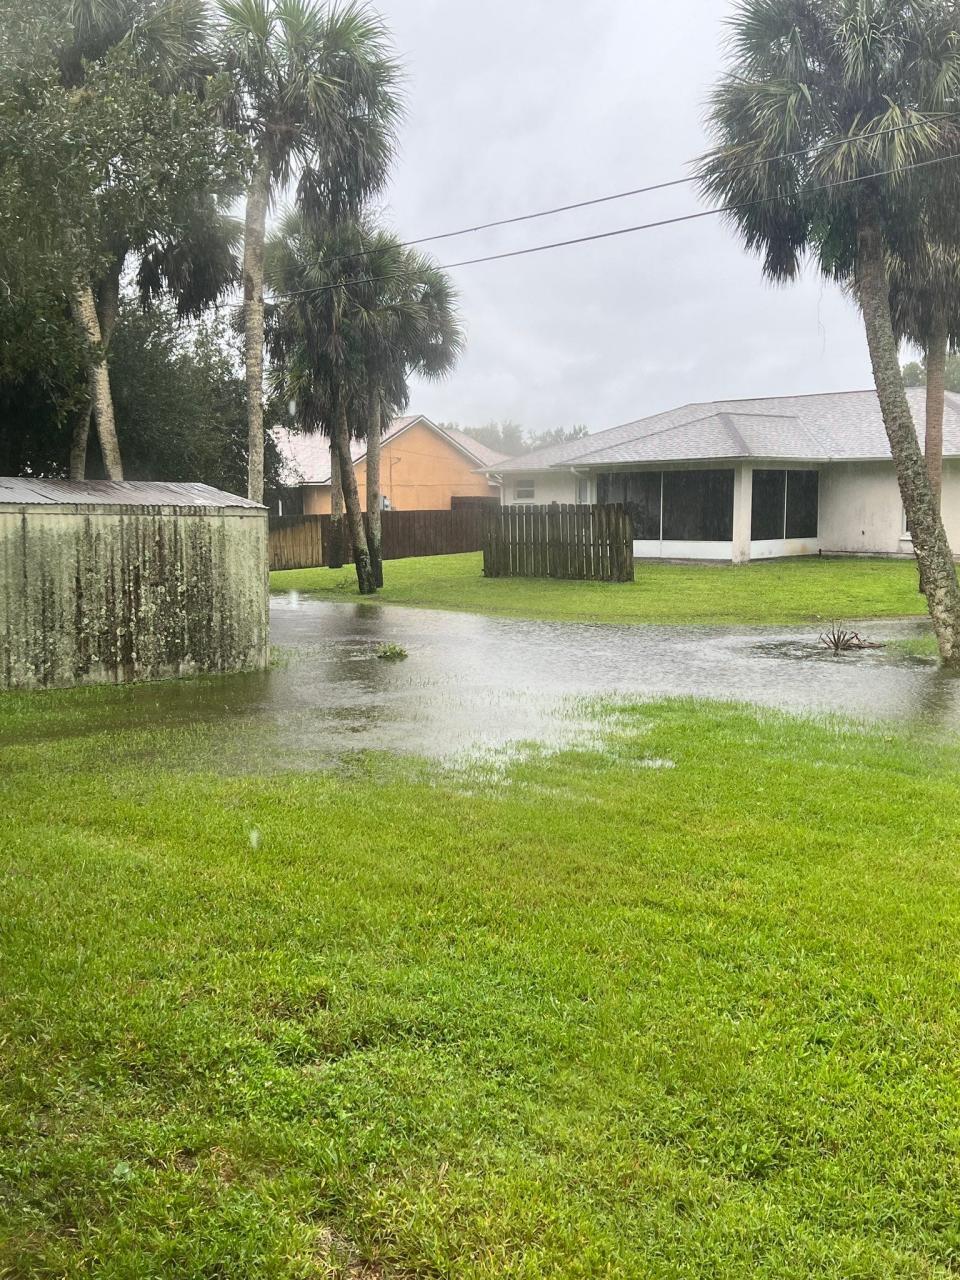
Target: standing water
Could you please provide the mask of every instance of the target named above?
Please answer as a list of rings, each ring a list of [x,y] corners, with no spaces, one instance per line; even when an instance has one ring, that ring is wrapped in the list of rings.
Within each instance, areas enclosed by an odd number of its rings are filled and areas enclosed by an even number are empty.
[[[444,758],[525,740],[561,745],[589,732],[592,722],[583,700],[615,696],[644,700],[680,695],[744,701],[797,712],[895,720],[940,732],[960,727],[960,682],[932,662],[891,656],[880,650],[835,657],[817,646],[817,628],[728,630],[705,627],[627,626],[529,621],[388,606],[333,604],[292,596],[272,600],[272,640],[278,657],[269,672],[135,686],[116,691],[116,703],[78,703],[75,732],[102,732],[112,722],[122,726],[195,725],[211,728],[218,758],[255,769],[316,767],[358,749],[397,751]],[[920,634],[918,623],[886,622],[858,628],[874,641]],[[384,662],[377,654],[386,645],[402,647],[409,656],[402,662]]]

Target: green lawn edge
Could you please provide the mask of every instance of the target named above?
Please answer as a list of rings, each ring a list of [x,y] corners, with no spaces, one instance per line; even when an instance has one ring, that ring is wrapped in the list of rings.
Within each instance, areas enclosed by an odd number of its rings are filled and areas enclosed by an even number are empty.
[[[638,625],[774,625],[921,617],[926,614],[925,601],[918,591],[913,561],[876,558],[815,558],[761,562],[743,566],[641,562],[636,567],[636,582],[627,584],[520,579],[484,579],[479,553],[388,562],[384,567],[385,587],[375,598],[362,598],[357,594],[354,568],[290,570],[270,574],[272,593],[301,592],[319,600],[366,605],[391,604],[541,620]]]

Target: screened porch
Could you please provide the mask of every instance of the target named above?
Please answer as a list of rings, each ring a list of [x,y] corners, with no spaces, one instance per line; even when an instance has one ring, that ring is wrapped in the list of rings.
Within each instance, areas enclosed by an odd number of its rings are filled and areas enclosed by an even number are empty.
[[[648,470],[625,470],[597,473],[597,502],[624,504],[634,525],[634,554],[639,558],[696,559],[744,561],[754,558],[814,554],[819,550],[819,470],[797,467],[755,466],[743,463],[736,466]]]

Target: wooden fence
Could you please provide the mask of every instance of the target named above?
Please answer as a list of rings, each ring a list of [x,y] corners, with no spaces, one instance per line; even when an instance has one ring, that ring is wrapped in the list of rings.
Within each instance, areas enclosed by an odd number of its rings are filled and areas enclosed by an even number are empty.
[[[622,505],[575,506],[554,504],[550,506],[510,506],[489,515],[483,549],[485,577],[536,577],[566,579],[585,579],[626,582],[634,580],[633,531],[629,516]]]
[[[280,517],[271,515],[269,519],[269,570],[295,569],[315,567],[323,564],[322,516],[292,516]]]
[[[490,512],[478,506],[465,506],[452,510],[420,511],[382,511],[381,516],[383,558],[387,560],[480,551]],[[270,517],[270,570],[327,566],[353,562],[345,518],[343,522],[344,545],[338,556],[332,535],[330,516]]]

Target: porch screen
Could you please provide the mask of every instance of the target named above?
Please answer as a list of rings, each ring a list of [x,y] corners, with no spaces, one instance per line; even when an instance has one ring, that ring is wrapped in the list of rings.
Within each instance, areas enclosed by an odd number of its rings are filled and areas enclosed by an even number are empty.
[[[668,540],[731,542],[733,534],[734,471],[725,469],[665,472],[663,478],[663,539]]]
[[[781,540],[785,538],[816,538],[818,531],[818,504],[819,472],[809,470],[782,470],[758,469],[753,472],[752,518],[751,540]]]
[[[597,485],[597,501],[602,504],[609,503],[622,503],[630,516],[633,524],[635,540],[658,540],[661,536],[660,525],[661,472],[624,472],[599,474]]]

